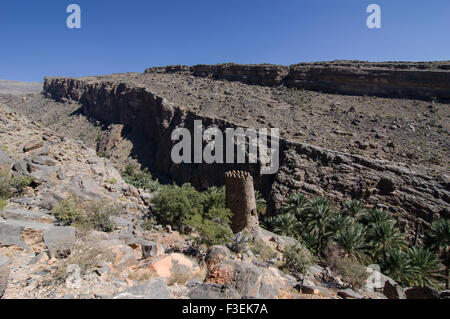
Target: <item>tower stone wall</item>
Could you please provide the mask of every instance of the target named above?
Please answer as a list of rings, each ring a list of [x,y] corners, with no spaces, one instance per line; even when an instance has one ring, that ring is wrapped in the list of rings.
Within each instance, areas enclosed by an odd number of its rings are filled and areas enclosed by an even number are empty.
[[[226,206],[233,212],[231,228],[234,233],[237,233],[245,229],[251,229],[259,225],[256,204],[253,179],[250,173],[245,171],[230,171],[225,173],[226,199]]]

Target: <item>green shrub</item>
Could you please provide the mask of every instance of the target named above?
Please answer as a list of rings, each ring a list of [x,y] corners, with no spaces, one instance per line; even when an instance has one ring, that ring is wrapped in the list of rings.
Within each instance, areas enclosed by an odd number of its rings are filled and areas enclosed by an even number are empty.
[[[0,199],[7,199],[18,196],[22,195],[26,187],[32,183],[32,179],[28,177],[21,175],[11,177],[7,172],[0,171]]]
[[[208,246],[219,245],[223,245],[229,241],[233,234],[228,224],[224,223],[203,218],[202,219],[200,215],[196,215],[188,221],[188,225],[193,227],[200,235],[199,242],[207,245]]]
[[[189,184],[186,184],[180,187],[176,185],[168,186],[163,186],[152,201],[155,206],[157,216],[160,222],[165,225],[170,225],[179,228],[186,224],[189,219],[196,215],[203,216],[203,209],[204,197],[202,193],[198,192]]]
[[[109,203],[105,201],[99,201],[97,202],[90,202],[85,209],[85,213],[84,218],[79,219],[78,223],[82,227],[98,230],[98,231],[109,232],[113,231],[116,226],[114,222],[111,219],[112,216],[118,215],[119,211],[117,206]]]
[[[146,170],[142,171],[137,170],[135,166],[131,165],[127,165],[125,169],[122,173],[122,177],[127,183],[136,187],[136,188],[151,192],[156,192],[160,187],[159,182],[152,179],[152,175]]]
[[[182,230],[184,226],[189,226],[194,230],[200,233],[200,237],[199,241],[208,245],[224,244],[232,235],[229,225],[230,223],[231,211],[225,208],[225,193],[223,188],[211,188],[204,192],[199,192],[188,183],[180,187],[176,185],[167,186],[163,186],[152,201],[155,206],[156,216],[159,222],[166,225],[170,225]]]
[[[273,249],[273,248],[263,242],[259,241],[255,241],[250,245],[250,249],[254,255],[259,255],[262,261],[263,260],[264,261],[269,260],[274,258],[278,255],[277,254]]]
[[[4,209],[6,206],[6,201],[2,199],[0,199],[0,211]]]
[[[335,261],[335,270],[337,271],[344,281],[350,284],[355,288],[359,288],[365,285],[367,281],[369,274],[367,271],[367,267],[361,264],[354,259],[348,258],[340,258]]]
[[[80,219],[83,213],[83,209],[74,196],[69,196],[56,205],[53,209],[53,214],[59,221],[62,225],[67,226],[71,225]]]
[[[302,274],[306,274],[310,266],[314,264],[315,259],[309,251],[300,246],[296,245],[285,248],[287,249],[284,252],[285,265],[291,272]]]
[[[105,232],[111,232],[116,227],[110,216],[118,215],[118,207],[105,201],[88,202],[83,205],[77,201],[77,200],[73,195],[61,201],[61,202],[53,208],[53,213],[62,225],[67,226],[73,225],[84,230],[92,229]]]
[[[145,217],[141,224],[142,229],[146,230],[147,231],[152,231],[153,229],[157,224],[157,222],[155,218],[153,217]]]

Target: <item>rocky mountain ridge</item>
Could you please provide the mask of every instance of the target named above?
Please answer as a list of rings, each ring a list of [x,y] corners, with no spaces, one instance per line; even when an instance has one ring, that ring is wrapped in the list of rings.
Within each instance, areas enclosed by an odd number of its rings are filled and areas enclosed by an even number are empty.
[[[290,88],[314,90],[343,94],[360,95],[372,95],[392,97],[404,97],[424,99],[436,99],[444,101],[450,101],[450,65],[449,61],[435,62],[383,62],[341,61],[331,61],[329,62],[301,63],[287,66],[265,64],[259,65],[243,65],[230,63],[215,65],[175,66],[148,68],[145,73],[175,73],[190,74],[195,76],[232,81],[238,81],[248,84],[271,86],[285,86]]]

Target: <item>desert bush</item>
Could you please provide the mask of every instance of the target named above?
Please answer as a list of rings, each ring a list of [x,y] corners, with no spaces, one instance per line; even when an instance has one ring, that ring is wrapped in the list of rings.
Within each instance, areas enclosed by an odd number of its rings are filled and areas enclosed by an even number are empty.
[[[146,216],[141,223],[142,230],[143,229],[147,231],[152,231],[153,229],[157,224],[156,218],[152,216]]]
[[[115,225],[111,218],[111,217],[119,213],[119,207],[104,200],[98,201],[93,201],[82,204],[73,196],[70,196],[62,201],[54,207],[53,212],[54,215],[62,225],[67,226],[72,225],[81,229],[86,230],[92,229],[105,232],[110,232],[115,229]]]
[[[119,214],[119,206],[109,203],[104,200],[101,201],[90,202],[86,205],[84,218],[81,218],[78,222],[81,226],[90,229],[94,229],[99,231],[108,232],[113,231],[116,225],[110,218]]]
[[[122,173],[122,179],[129,184],[134,186],[139,189],[142,189],[146,191],[153,192],[157,191],[160,187],[159,182],[153,179],[151,174],[147,170],[139,171],[135,166],[131,165],[127,165],[125,169]]]
[[[261,260],[266,261],[266,260],[270,260],[276,257],[277,253],[273,250],[273,248],[263,242],[259,241],[254,241],[254,242],[250,244],[250,249],[254,255],[259,255]]]
[[[175,272],[171,274],[172,275],[168,278],[167,285],[169,286],[173,286],[174,284],[185,285],[191,278],[190,274],[187,273]]]
[[[342,278],[346,282],[352,285],[353,288],[359,288],[365,285],[369,274],[367,271],[367,267],[363,265],[356,260],[351,258],[341,258],[336,260],[335,264],[334,269]]]
[[[31,178],[21,175],[11,176],[7,173],[3,171],[0,171],[0,198],[5,200],[14,197],[22,195],[26,187],[29,186],[32,182]]]
[[[0,199],[0,211],[4,209],[6,206],[6,201],[2,199]]]
[[[53,214],[58,220],[62,225],[67,226],[71,225],[79,220],[83,213],[83,209],[74,196],[69,196],[57,204],[53,209]]]
[[[51,285],[64,283],[70,274],[67,273],[67,267],[70,265],[78,265],[80,268],[80,276],[86,275],[90,271],[94,271],[101,262],[114,262],[113,254],[109,251],[101,251],[94,246],[83,242],[78,242],[70,249],[71,253],[67,258],[60,261],[52,271],[50,280],[47,284]]]
[[[300,246],[296,245],[285,248],[287,249],[284,251],[285,267],[291,271],[299,274],[304,274],[308,271],[310,266],[316,261],[309,251]]]

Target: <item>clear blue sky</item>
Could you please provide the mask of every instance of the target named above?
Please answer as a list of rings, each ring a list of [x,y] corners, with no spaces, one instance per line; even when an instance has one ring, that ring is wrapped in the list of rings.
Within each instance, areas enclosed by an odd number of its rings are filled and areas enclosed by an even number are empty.
[[[107,0],[0,0],[0,79],[24,81],[42,81],[44,76],[72,76],[95,75],[132,71],[141,72],[147,67],[175,64],[212,64],[225,62],[290,64],[306,61],[318,61],[340,59],[354,59],[374,61],[395,60],[450,60],[450,0],[271,0],[129,0],[125,1]],[[82,11],[82,27],[79,31],[66,28],[66,7],[72,3],[80,4]],[[366,25],[366,7],[372,3],[380,4],[382,11],[382,29],[368,29]]]

